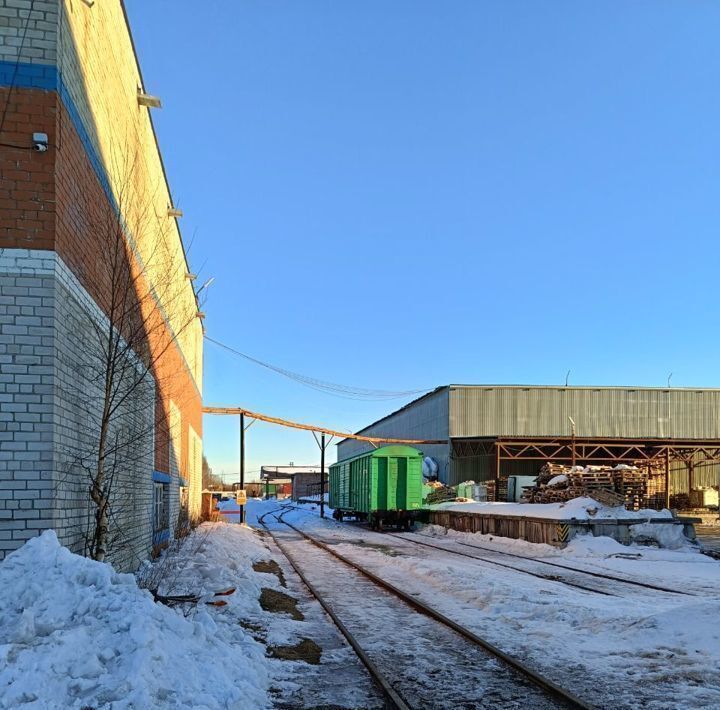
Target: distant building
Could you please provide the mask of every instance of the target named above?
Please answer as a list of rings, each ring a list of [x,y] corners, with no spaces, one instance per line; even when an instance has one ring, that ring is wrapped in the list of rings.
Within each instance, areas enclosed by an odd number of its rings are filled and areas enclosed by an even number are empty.
[[[292,488],[291,496],[293,500],[320,494],[321,483],[320,478],[320,472],[321,470],[319,466],[261,466],[261,479],[266,479],[272,482],[290,479]],[[327,481],[328,471],[326,467],[325,478],[326,493],[327,491]]]
[[[500,497],[509,475],[537,475],[541,466],[548,461],[583,464],[628,464],[666,472],[669,494],[687,497],[688,491],[718,485],[720,470],[720,389],[684,388],[448,385],[439,387],[357,432],[365,436],[433,440],[441,442],[417,447],[438,463],[440,481],[453,485],[466,480],[495,481]],[[370,450],[373,444],[346,438],[337,445],[337,459],[342,460]]]

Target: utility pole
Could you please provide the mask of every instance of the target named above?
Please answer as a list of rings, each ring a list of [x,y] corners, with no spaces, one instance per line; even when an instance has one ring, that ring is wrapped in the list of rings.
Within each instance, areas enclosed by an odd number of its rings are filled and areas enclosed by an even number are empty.
[[[325,434],[324,431],[321,435],[321,443],[320,447],[321,451],[321,469],[320,476],[321,480],[320,493],[320,512],[321,518],[324,518],[324,504],[325,482]]]
[[[240,489],[244,491],[245,454],[245,436],[244,415],[241,411],[240,416]],[[240,521],[241,525],[245,523],[245,506],[240,504]]]
[[[327,447],[332,441],[335,435],[330,435],[330,439],[326,442],[326,436],[325,432],[321,432],[321,436],[319,440],[314,430],[311,432],[321,452],[320,475],[320,514],[323,519],[325,506],[324,502],[325,484],[325,451]]]
[[[571,425],[571,445],[572,467],[574,468],[576,464],[576,423],[572,417],[568,416],[568,419]]]

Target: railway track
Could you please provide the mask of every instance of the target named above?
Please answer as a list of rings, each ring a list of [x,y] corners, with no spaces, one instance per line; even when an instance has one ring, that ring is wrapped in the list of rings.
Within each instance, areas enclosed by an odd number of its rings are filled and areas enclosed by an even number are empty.
[[[464,547],[483,551],[501,557],[503,561],[480,556],[453,549],[447,546],[418,540],[407,534],[401,534],[386,532],[381,534],[385,537],[390,536],[417,545],[435,549],[452,554],[476,560],[575,588],[590,592],[608,596],[621,596],[623,587],[612,589],[603,589],[596,586],[590,586],[582,581],[573,581],[556,574],[542,572],[512,565],[504,558],[524,560],[530,563],[563,570],[565,574],[570,573],[587,578],[591,578],[611,581],[635,589],[645,589],[677,595],[690,596],[700,596],[700,595],[638,580],[629,579],[601,572],[583,569],[541,559],[517,554],[455,540],[451,543]],[[286,506],[308,513],[298,506]]]
[[[282,519],[292,506],[285,506],[260,517],[259,522],[270,535],[311,593],[327,612],[365,666],[391,708],[482,708],[487,707],[588,708],[592,706],[441,613],[332,549],[325,543]],[[280,527],[272,529],[265,521],[270,514]]]
[[[506,562],[453,549],[445,545],[434,544],[424,541],[420,541],[410,536],[391,533],[386,534],[410,543],[465,557],[559,583],[595,593],[610,596],[622,596],[617,593],[623,589],[604,589],[567,579],[557,574],[539,572],[512,565]],[[610,580],[630,587],[648,589],[676,595],[693,596],[699,596],[688,592],[677,590],[635,580],[630,580],[603,573],[586,570],[550,562],[537,558],[533,558],[474,545],[454,540],[451,543],[492,553],[502,557],[517,558],[542,565],[562,569],[575,575],[590,577],[603,580]]]

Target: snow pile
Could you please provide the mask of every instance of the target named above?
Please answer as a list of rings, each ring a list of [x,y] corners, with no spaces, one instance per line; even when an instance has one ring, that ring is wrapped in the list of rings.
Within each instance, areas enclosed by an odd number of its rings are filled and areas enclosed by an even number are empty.
[[[636,511],[628,511],[623,506],[616,507],[606,506],[589,497],[580,497],[561,503],[507,503],[501,502],[479,503],[443,503],[430,507],[436,510],[445,510],[476,513],[487,515],[517,516],[550,519],[566,520],[635,519],[641,521],[657,518],[671,518],[673,514],[669,510],[658,511],[647,509]]]
[[[644,544],[656,544],[660,547],[674,550],[693,546],[684,534],[682,525],[655,525],[646,522],[638,524],[631,525],[629,529],[630,535],[634,542]]]
[[[559,474],[551,479],[551,480],[547,482],[546,486],[551,487],[559,485],[568,482],[568,476],[564,474]]]
[[[154,601],[149,593],[138,588],[134,576],[116,573],[109,565],[83,558],[62,547],[53,531],[46,531],[41,537],[34,538],[0,564],[0,706],[44,709],[96,707],[128,708],[268,708],[267,688],[268,682],[263,646],[252,639],[237,625],[232,640],[220,633],[213,615],[223,613],[201,605],[190,619]]]

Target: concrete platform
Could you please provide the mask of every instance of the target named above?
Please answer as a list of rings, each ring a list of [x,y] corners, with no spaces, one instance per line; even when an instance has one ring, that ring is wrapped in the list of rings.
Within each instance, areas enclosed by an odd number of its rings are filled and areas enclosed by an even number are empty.
[[[424,510],[427,522],[458,531],[487,534],[563,547],[576,536],[589,533],[595,536],[608,536],[623,544],[629,544],[640,541],[630,528],[634,526],[682,526],[682,532],[688,540],[694,541],[696,536],[694,526],[700,520],[693,518],[652,518],[642,519],[637,517],[619,518],[603,518],[594,520],[580,519],[542,518],[505,514],[467,512],[447,510]],[[644,538],[652,539],[653,529],[644,528]],[[658,539],[662,537],[662,531],[657,529]]]
[[[705,550],[716,553],[720,556],[720,525],[714,526],[699,525],[695,528],[698,541]]]

